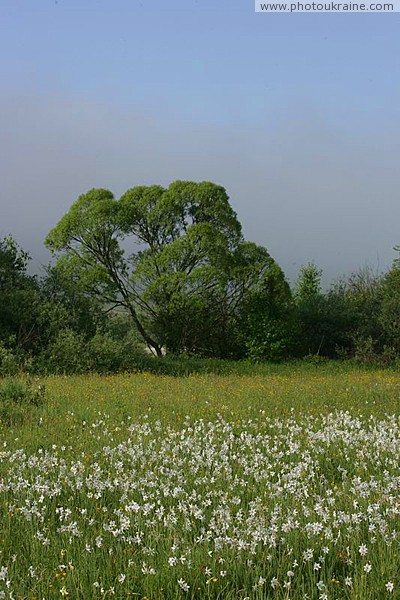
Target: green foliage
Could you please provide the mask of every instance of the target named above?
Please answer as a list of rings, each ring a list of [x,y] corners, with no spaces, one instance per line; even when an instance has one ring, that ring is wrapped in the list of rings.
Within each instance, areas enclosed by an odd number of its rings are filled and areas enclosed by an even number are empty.
[[[15,425],[21,425],[31,414],[32,408],[41,406],[45,399],[45,389],[43,385],[34,385],[30,379],[25,382],[18,380],[5,380],[0,388],[0,423],[8,426]]]
[[[263,316],[254,321],[250,320],[249,325],[249,333],[246,342],[247,358],[252,361],[256,362],[265,361],[279,361],[287,357],[289,351],[292,344],[291,329],[283,320],[272,319],[267,316]]]
[[[29,255],[21,249],[12,237],[9,236],[0,241],[0,339],[7,344],[10,338],[15,338],[15,344],[28,350],[34,346],[36,338],[35,323],[35,309],[39,292],[36,277],[29,276],[26,272]]]
[[[108,190],[94,189],[79,197],[70,210],[47,236],[46,243],[58,255],[57,270],[63,272],[67,278],[75,279],[82,290],[99,299],[108,307],[122,307],[127,311],[147,346],[161,356],[163,345],[173,352],[188,352],[212,356],[239,355],[240,351],[235,335],[239,313],[248,296],[258,292],[259,282],[264,282],[266,274],[275,263],[264,248],[242,241],[241,226],[223,187],[207,182],[198,183],[177,181],[165,189],[160,186],[141,186],[130,189],[117,201]],[[132,253],[126,255],[124,250],[130,246]]]
[[[299,304],[300,303],[305,303],[313,300],[321,295],[321,282],[322,270],[317,267],[312,261],[306,265],[301,267],[299,271],[299,274],[295,290],[295,296]]]
[[[278,361],[289,356],[292,348],[295,331],[295,323],[293,319],[293,307],[290,289],[285,279],[283,272],[275,262],[270,259],[269,268],[263,270],[262,274],[246,296],[241,311],[240,331],[246,350],[246,357],[255,362],[264,360],[271,361]],[[267,262],[265,257],[263,263]]]
[[[45,352],[39,358],[36,367],[39,371],[53,373],[73,374],[87,372],[90,367],[90,359],[88,354],[84,335],[67,328],[60,330],[53,341],[49,344]]]
[[[322,292],[319,283],[320,272],[314,265],[310,265],[301,272],[295,295],[297,315],[300,334],[298,338],[298,354],[320,355],[332,358],[343,357],[359,357],[383,353],[387,339],[380,323],[380,314],[382,306],[382,277],[375,274],[369,269],[362,269],[350,275],[347,279],[343,278],[333,283],[327,292]]]
[[[87,354],[89,358],[90,366],[90,370],[102,373],[113,373],[123,371],[131,371],[137,369],[138,358],[143,352],[142,348],[139,349],[136,337],[129,332],[126,336],[119,338],[113,337],[110,332],[99,332],[87,342]]]
[[[6,346],[4,342],[0,341],[0,376],[15,375],[21,368],[21,364],[19,358],[16,354],[14,350]]]
[[[135,370],[143,352],[143,348],[138,346],[137,338],[129,331],[119,336],[115,336],[112,331],[104,331],[100,329],[92,336],[87,339],[83,333],[77,332],[69,328],[59,329],[55,338],[49,342],[48,346],[34,359],[32,369],[37,373],[45,374],[54,373],[69,375],[91,372],[108,373],[115,373],[120,371]]]
[[[383,278],[381,292],[381,304],[378,318],[378,322],[382,329],[386,347],[391,349],[398,356],[400,356],[400,267],[390,270]]]
[[[2,290],[14,287],[18,287],[21,282],[25,284],[26,276],[26,269],[29,259],[29,255],[20,248],[15,240],[9,235],[0,241],[0,289]]]

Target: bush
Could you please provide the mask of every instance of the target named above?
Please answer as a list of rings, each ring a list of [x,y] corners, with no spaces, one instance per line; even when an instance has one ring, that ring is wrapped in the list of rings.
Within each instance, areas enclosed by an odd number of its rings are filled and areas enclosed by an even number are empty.
[[[68,328],[60,331],[55,339],[40,357],[36,364],[36,370],[45,373],[68,374],[77,374],[87,372],[90,368],[90,361],[84,336]]]
[[[11,349],[5,347],[3,343],[0,340],[0,376],[15,375],[19,371],[20,367],[18,359]]]
[[[23,371],[29,371],[31,364],[31,360],[28,354],[21,350],[23,349],[10,347],[0,340],[0,376],[11,376]],[[15,340],[10,337],[9,343],[15,344]]]
[[[8,425],[20,425],[30,416],[31,410],[42,405],[45,398],[45,391],[44,386],[40,385],[35,386],[29,379],[26,383],[16,380],[9,380],[4,382],[0,390],[0,423]]]

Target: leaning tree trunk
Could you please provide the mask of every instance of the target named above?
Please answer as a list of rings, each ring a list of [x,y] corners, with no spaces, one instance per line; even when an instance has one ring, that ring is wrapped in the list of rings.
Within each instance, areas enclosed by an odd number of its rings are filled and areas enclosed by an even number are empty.
[[[161,344],[160,346],[152,337],[148,335],[138,317],[136,312],[134,308],[129,304],[129,310],[135,324],[139,332],[148,346],[149,348],[153,348],[155,352],[157,357],[160,358],[163,356]]]

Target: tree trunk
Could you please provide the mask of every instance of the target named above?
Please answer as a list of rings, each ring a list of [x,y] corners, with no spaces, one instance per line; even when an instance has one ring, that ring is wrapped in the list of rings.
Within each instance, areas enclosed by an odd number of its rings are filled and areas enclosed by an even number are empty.
[[[133,307],[129,303],[128,307],[131,315],[134,321],[139,332],[148,346],[154,349],[157,357],[160,358],[163,356],[162,347],[152,338],[148,335],[143,326],[139,320],[136,312]]]

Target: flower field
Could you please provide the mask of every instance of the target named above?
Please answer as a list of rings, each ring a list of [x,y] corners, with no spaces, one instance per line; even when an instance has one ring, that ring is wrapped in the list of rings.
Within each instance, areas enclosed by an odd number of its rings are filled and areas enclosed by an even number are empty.
[[[47,405],[19,428],[2,428],[0,459],[0,598],[48,600],[66,597],[84,600],[106,598],[168,599],[183,598],[330,600],[337,599],[372,600],[400,597],[400,377],[394,373],[375,372],[327,373],[303,370],[264,374],[175,378],[144,375],[68,378],[54,377],[44,381],[49,399]]]

